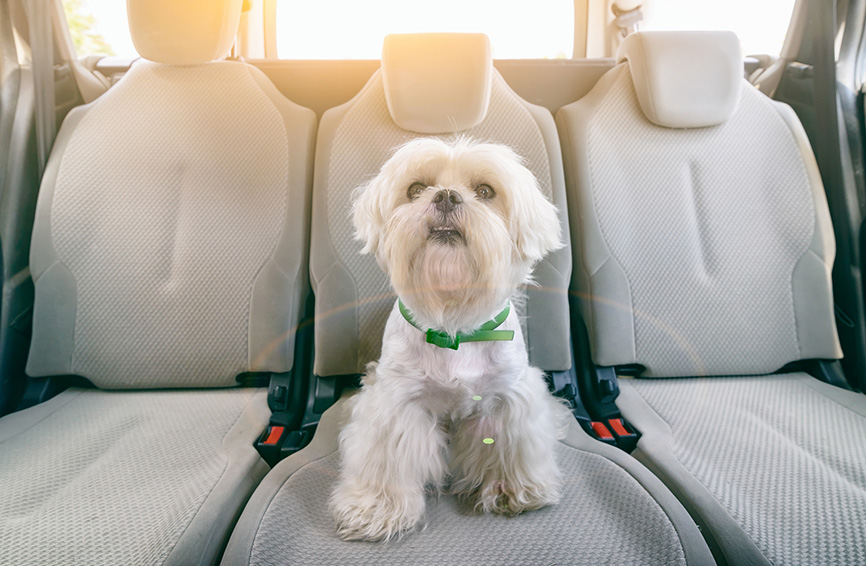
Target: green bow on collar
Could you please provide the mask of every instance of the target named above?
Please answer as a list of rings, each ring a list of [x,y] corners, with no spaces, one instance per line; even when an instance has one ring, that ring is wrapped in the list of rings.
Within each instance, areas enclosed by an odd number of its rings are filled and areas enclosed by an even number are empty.
[[[414,327],[426,333],[426,342],[442,348],[457,350],[460,344],[464,342],[503,341],[512,341],[514,336],[514,331],[508,330],[496,330],[507,318],[510,312],[510,303],[505,308],[491,320],[484,323],[477,330],[470,334],[459,333],[453,337],[444,332],[428,329],[426,331],[417,325],[411,313],[398,298],[398,307],[403,317]]]

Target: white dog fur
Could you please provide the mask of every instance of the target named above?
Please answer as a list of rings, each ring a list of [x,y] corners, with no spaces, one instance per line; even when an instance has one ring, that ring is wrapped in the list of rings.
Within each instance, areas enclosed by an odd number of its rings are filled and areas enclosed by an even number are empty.
[[[514,340],[462,343],[456,351],[427,343],[425,334],[405,319],[395,304],[385,328],[380,361],[369,365],[360,392],[353,397],[350,420],[340,435],[341,476],[329,502],[339,534],[343,539],[384,540],[398,537],[423,523],[426,488],[450,490],[485,512],[514,514],[556,503],[560,496],[561,477],[555,460],[555,446],[569,415],[567,409],[549,393],[540,370],[530,366],[519,322],[513,308],[499,329],[514,330]],[[405,144],[385,163],[377,177],[358,190],[354,208],[354,223],[365,253],[373,253],[418,326],[456,335],[472,333],[516,298],[519,285],[531,282],[532,267],[546,254],[563,246],[556,208],[542,194],[533,175],[510,148],[461,138],[449,142],[424,137]]]

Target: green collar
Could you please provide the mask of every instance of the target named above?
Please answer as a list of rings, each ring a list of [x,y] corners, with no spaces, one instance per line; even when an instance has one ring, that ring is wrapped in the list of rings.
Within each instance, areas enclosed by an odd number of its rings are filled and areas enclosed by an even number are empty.
[[[398,298],[398,307],[403,317],[414,327],[426,333],[426,342],[442,348],[457,350],[460,344],[464,342],[503,341],[512,341],[514,336],[514,331],[508,330],[496,330],[507,318],[510,312],[510,303],[495,317],[481,325],[479,329],[470,334],[459,333],[453,337],[444,332],[429,329],[425,331],[416,324],[411,313]]]

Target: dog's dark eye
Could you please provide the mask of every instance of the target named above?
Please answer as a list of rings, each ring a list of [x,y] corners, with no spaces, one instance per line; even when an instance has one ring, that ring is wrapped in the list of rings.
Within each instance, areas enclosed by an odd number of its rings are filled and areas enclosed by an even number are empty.
[[[409,187],[407,191],[407,195],[410,200],[414,200],[422,193],[428,188],[425,184],[419,182],[415,182]]]
[[[475,188],[476,196],[480,199],[484,200],[493,198],[495,196],[495,192],[491,186],[486,184],[480,184]]]

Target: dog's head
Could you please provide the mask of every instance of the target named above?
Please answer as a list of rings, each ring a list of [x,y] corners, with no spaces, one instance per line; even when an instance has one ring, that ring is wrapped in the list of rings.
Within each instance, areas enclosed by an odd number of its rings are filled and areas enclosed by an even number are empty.
[[[483,321],[511,295],[519,284],[529,281],[533,265],[549,252],[562,246],[560,224],[556,209],[541,192],[533,175],[509,147],[461,138],[450,142],[422,137],[405,144],[385,163],[377,177],[358,190],[354,208],[354,222],[358,239],[364,242],[363,253],[374,253],[380,265],[389,275],[396,291],[421,322],[450,331],[466,331]]]

